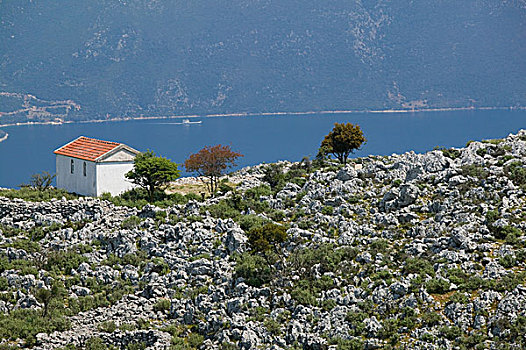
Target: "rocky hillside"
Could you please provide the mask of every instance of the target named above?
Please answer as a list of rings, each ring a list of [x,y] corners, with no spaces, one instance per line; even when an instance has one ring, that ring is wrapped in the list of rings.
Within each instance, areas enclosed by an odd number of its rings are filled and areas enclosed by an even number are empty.
[[[204,202],[192,201],[162,209],[148,205],[140,209],[116,206],[106,201],[89,198],[34,203],[0,197],[0,348],[69,349],[383,349],[523,349],[526,345],[526,217],[525,204],[526,178],[526,130],[502,140],[471,142],[466,148],[357,159],[345,166],[328,163],[283,163],[244,169],[239,175],[250,174],[250,179],[215,199]]]
[[[525,30],[526,16],[526,0],[440,0],[334,0],[322,2],[308,2],[297,0],[216,0],[186,1],[152,0],[101,0],[94,2],[71,0],[66,7],[60,0],[0,1],[0,42],[0,124],[19,121],[99,119],[109,117],[129,117],[191,114],[361,109],[492,106],[526,106]]]

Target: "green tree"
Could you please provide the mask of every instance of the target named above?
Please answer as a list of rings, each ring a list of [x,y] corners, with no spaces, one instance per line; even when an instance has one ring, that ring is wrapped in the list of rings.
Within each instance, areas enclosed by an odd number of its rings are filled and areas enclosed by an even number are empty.
[[[335,123],[332,131],[327,135],[325,137],[321,144],[320,151],[327,154],[332,154],[337,157],[341,164],[345,164],[349,155],[362,146],[366,141],[366,140],[361,129],[358,125],[354,125],[350,123]]]
[[[154,193],[170,182],[178,178],[180,174],[177,164],[164,157],[156,156],[154,152],[148,150],[147,152],[141,153],[134,158],[134,169],[124,175],[135,184],[145,189],[148,195],[149,201],[152,202],[154,197]]]

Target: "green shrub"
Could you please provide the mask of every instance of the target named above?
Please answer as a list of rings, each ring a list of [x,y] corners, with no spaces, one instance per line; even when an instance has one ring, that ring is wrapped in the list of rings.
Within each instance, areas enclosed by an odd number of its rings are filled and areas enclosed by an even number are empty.
[[[235,271],[237,277],[241,277],[245,279],[246,283],[251,286],[258,287],[270,281],[272,276],[272,272],[270,267],[266,259],[258,255],[253,255],[248,253],[244,253],[235,257],[236,262]]]
[[[386,253],[389,247],[389,243],[390,242],[385,239],[377,239],[370,244],[370,248],[371,254],[375,256],[379,253]]]
[[[237,345],[233,343],[227,342],[225,342],[221,344],[220,350],[237,350],[239,349]]]
[[[65,251],[53,251],[48,254],[46,263],[44,264],[44,268],[49,271],[53,271],[60,274],[70,274],[72,269],[77,269],[81,263],[89,261],[87,258],[79,254],[73,249]]]
[[[162,312],[171,310],[170,309],[171,303],[169,299],[161,298],[156,303],[153,308],[154,308],[155,311],[160,311]]]
[[[457,303],[464,304],[468,303],[469,299],[468,295],[465,293],[459,292],[455,292],[449,299],[449,301],[452,302]]]
[[[141,223],[141,219],[138,217],[134,215],[131,216],[125,219],[121,222],[121,228],[128,229],[133,229],[139,227]]]
[[[365,325],[363,321],[370,316],[367,313],[363,312],[350,312],[346,314],[345,320],[348,322],[351,329],[351,335],[356,336],[361,336],[365,329]]]
[[[516,260],[512,255],[508,254],[507,255],[500,257],[499,258],[499,262],[502,266],[506,268],[510,268],[516,265],[517,261]]]
[[[519,186],[526,185],[526,169],[521,162],[514,162],[506,166],[504,170],[509,179],[512,180],[515,185]]]
[[[426,283],[426,286],[428,293],[433,294],[443,294],[449,291],[450,287],[450,283],[446,280],[442,279],[432,279]]]
[[[284,211],[280,210],[272,210],[269,214],[269,218],[272,220],[276,222],[279,222],[284,220],[286,216]]]
[[[8,290],[9,286],[7,278],[3,277],[0,277],[0,291],[4,291]]]
[[[406,275],[411,273],[418,274],[422,276],[428,275],[433,277],[435,274],[433,266],[430,261],[425,259],[419,258],[408,258],[405,263],[403,270]]]
[[[106,345],[104,341],[100,338],[99,337],[95,337],[87,340],[84,347],[85,350],[116,350],[117,348],[111,345]]]
[[[216,218],[220,218],[224,219],[231,218],[235,218],[240,215],[240,211],[233,206],[226,200],[221,200],[219,203],[205,207],[201,207],[201,213],[204,214],[207,210],[210,214],[210,215]]]
[[[107,321],[100,323],[97,327],[99,331],[107,333],[113,333],[117,328],[115,322],[111,321]]]
[[[69,193],[64,190],[60,189],[52,188],[48,188],[47,190],[41,191],[28,187],[23,187],[18,190],[14,189],[0,190],[0,196],[11,198],[19,198],[28,201],[40,202],[43,201],[49,201],[52,199],[60,199],[64,197],[69,200],[79,198],[78,195]]]
[[[514,290],[519,284],[523,284],[526,279],[526,272],[511,272],[498,279],[492,287],[497,291],[501,292]]]
[[[69,321],[61,315],[60,309],[55,309],[55,312],[49,317],[43,317],[41,310],[25,309],[12,310],[9,314],[0,314],[0,338],[7,340],[15,340],[19,338],[26,341],[26,346],[34,346],[36,342],[36,335],[39,333],[50,333],[54,331],[66,331],[70,326]]]
[[[331,206],[324,206],[321,211],[322,214],[325,215],[332,215],[334,211],[334,208]]]
[[[451,148],[449,149],[443,149],[441,150],[444,156],[454,160],[460,157],[462,153],[461,151],[456,149]]]
[[[522,231],[519,229],[515,227],[508,225],[502,227],[498,227],[491,225],[489,228],[490,230],[493,234],[496,239],[507,239],[509,235],[511,241],[514,241],[514,238],[518,237],[522,235]]]
[[[204,341],[204,337],[201,335],[197,333],[190,333],[186,338],[187,344],[192,348],[197,348],[202,345]]]
[[[476,178],[481,179],[485,179],[487,178],[489,174],[487,170],[483,167],[479,165],[473,164],[468,164],[470,165],[465,165],[461,167],[461,174],[465,176],[475,177]]]
[[[253,227],[248,233],[248,241],[252,249],[256,252],[265,252],[269,250],[274,246],[281,243],[285,242],[287,238],[287,230],[285,226],[279,225],[272,223],[268,223],[264,225],[257,227]]]
[[[249,232],[250,230],[255,228],[265,226],[263,225],[269,222],[269,220],[259,216],[255,215],[241,215],[237,220],[237,222],[240,226],[245,232]]]
[[[137,329],[137,326],[135,324],[131,323],[124,323],[119,326],[119,330],[124,331],[133,331]]]
[[[263,326],[272,334],[276,336],[279,336],[281,333],[281,324],[275,320],[271,318],[266,318],[263,322]]]
[[[40,244],[39,244],[28,239],[17,239],[12,242],[12,243],[8,244],[4,244],[0,245],[0,248],[4,248],[11,247],[18,249],[22,249],[29,253],[40,252],[41,248]]]
[[[151,261],[154,265],[154,266],[151,271],[157,273],[162,276],[167,274],[171,271],[170,270],[169,266],[163,258],[158,257],[154,257]]]
[[[271,189],[277,192],[277,190],[281,189],[284,185],[286,179],[285,174],[281,165],[271,164],[265,168],[265,172],[262,180],[266,182],[270,185]]]
[[[292,254],[289,260],[296,270],[310,271],[311,267],[316,264],[320,264],[320,272],[335,272],[340,270],[345,267],[345,262],[353,261],[359,252],[356,248],[350,247],[336,247],[332,244],[322,244],[317,247],[302,249],[297,251]]]
[[[251,199],[259,200],[261,196],[269,196],[273,193],[272,192],[271,188],[267,185],[260,185],[246,190],[245,194],[244,194],[246,198]]]
[[[453,326],[449,327],[446,326],[439,329],[440,335],[450,340],[454,340],[460,337],[462,333],[461,329],[457,326]]]
[[[145,344],[147,343],[141,342],[137,343],[129,343],[126,348],[126,350],[142,350],[146,349],[147,345]]]
[[[496,221],[497,221],[500,215],[499,215],[498,211],[494,210],[490,210],[486,213],[485,217],[487,225],[491,225]]]
[[[429,311],[422,314],[421,319],[422,324],[428,327],[431,327],[439,325],[441,323],[442,319],[441,315],[438,313],[433,311]]]
[[[317,300],[315,295],[311,292],[310,288],[305,288],[303,287],[307,284],[305,283],[300,283],[303,281],[298,281],[300,282],[298,286],[294,288],[291,292],[291,297],[295,300],[300,304],[308,306],[309,305],[317,306]]]
[[[101,194],[101,199],[107,200],[118,206],[124,206],[141,208],[148,203],[148,193],[142,188],[135,188],[118,196],[113,197],[108,193]],[[166,194],[165,192],[158,190],[153,195],[153,202],[150,204],[163,208],[179,204],[184,204],[191,200],[201,201],[201,196],[193,193],[183,195],[178,193]]]

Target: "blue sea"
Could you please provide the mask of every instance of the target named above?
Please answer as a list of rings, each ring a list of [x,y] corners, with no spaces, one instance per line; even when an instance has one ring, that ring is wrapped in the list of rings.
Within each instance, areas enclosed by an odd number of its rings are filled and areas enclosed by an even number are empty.
[[[206,145],[225,144],[244,155],[238,162],[237,168],[267,162],[282,160],[299,161],[305,156],[314,157],[323,138],[332,128],[334,123],[349,122],[360,125],[368,141],[353,157],[372,155],[387,155],[409,151],[424,152],[437,147],[463,147],[468,141],[504,137],[526,127],[526,110],[485,110],[479,111],[424,112],[406,113],[367,113],[278,116],[257,116],[198,118],[191,120],[202,120],[201,124],[180,125],[181,119],[66,124],[62,125],[17,126],[5,128],[9,135],[8,139],[0,144],[0,187],[16,187],[20,184],[28,182],[31,174],[47,171],[54,173],[55,159],[53,151],[68,142],[82,135],[100,139],[121,142],[141,151],[149,149],[180,164],[192,153],[196,152]],[[182,171],[183,176],[191,175]]]

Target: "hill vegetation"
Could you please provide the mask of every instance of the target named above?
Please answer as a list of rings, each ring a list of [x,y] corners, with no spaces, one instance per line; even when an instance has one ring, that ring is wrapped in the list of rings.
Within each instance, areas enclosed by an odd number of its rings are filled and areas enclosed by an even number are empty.
[[[526,329],[526,200],[526,130],[503,139],[469,143],[465,148],[436,150],[423,154],[408,154],[352,159],[346,165],[324,160],[261,165],[241,170],[237,175],[248,178],[233,188],[224,187],[217,197],[201,201],[188,198],[178,204],[171,202],[163,208],[129,199],[128,206],[116,206],[107,200],[84,197],[27,202],[13,197],[29,195],[30,188],[0,192],[0,321],[1,348],[78,349],[253,349],[260,348],[293,349],[518,349],[523,348]],[[48,196],[60,195],[47,188]]]

